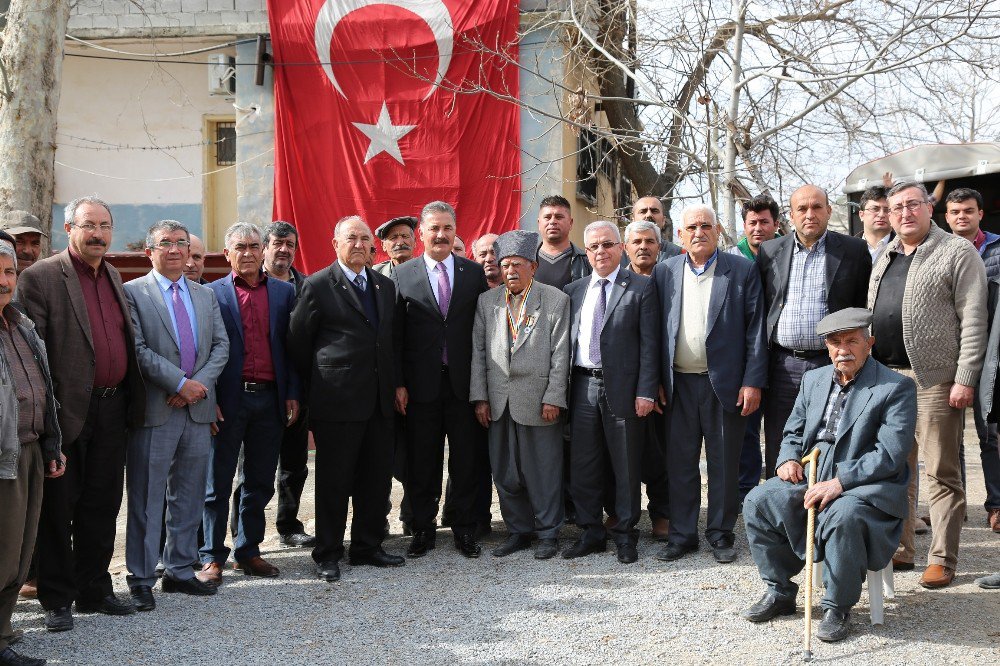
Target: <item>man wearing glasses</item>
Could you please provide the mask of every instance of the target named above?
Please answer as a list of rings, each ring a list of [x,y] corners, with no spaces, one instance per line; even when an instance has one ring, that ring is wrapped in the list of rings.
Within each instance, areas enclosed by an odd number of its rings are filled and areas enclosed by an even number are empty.
[[[71,461],[64,476],[45,480],[37,544],[38,599],[45,610],[45,627],[52,632],[73,629],[72,605],[75,600],[78,611],[122,615],[136,612],[132,605],[115,598],[108,569],[115,546],[116,519],[122,502],[127,427],[142,424],[145,399],[136,356],[135,337],[119,272],[103,259],[112,242],[113,220],[108,204],[95,197],[81,197],[65,207],[64,227],[68,235],[68,250],[39,261],[21,273],[18,296],[44,341],[59,408],[58,417],[66,457]]]
[[[876,185],[869,188],[863,193],[860,200],[859,215],[863,225],[863,231],[856,236],[866,241],[873,265],[878,260],[888,244],[895,236],[889,221],[889,210],[886,197],[886,187]]]
[[[916,445],[909,456],[909,513],[893,564],[896,569],[913,569],[917,456],[923,459],[927,478],[932,537],[927,567],[919,583],[928,589],[948,586],[954,578],[961,530],[966,508],[959,458],[965,408],[972,404],[987,345],[987,285],[985,268],[974,245],[939,228],[932,220],[932,208],[926,189],[916,182],[902,182],[888,191],[890,222],[897,235],[873,267],[867,302],[874,315],[872,330],[876,341],[873,351],[874,359],[915,380],[917,387]]]

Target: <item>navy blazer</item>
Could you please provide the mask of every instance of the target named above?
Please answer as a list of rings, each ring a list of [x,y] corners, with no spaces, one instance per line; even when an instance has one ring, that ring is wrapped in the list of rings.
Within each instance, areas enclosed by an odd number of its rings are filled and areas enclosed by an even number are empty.
[[[760,275],[754,263],[743,257],[719,251],[716,260],[708,311],[706,343],[709,379],[716,395],[727,411],[739,413],[737,405],[740,387],[766,388],[768,363],[767,344],[764,327],[765,311]],[[682,313],[683,271],[690,270],[686,255],[679,255],[655,266],[652,277],[657,287],[662,310],[663,332],[661,339],[661,381],[670,404],[673,388],[673,366]]]
[[[300,385],[298,376],[291,363],[287,353],[286,339],[290,315],[296,300],[295,287],[289,283],[273,278],[266,278],[269,310],[269,338],[278,394],[276,407],[281,424],[286,424],[285,400],[300,400]],[[242,321],[232,273],[206,286],[215,293],[230,342],[229,359],[217,381],[217,401],[224,418],[239,409],[244,358],[244,342]]]

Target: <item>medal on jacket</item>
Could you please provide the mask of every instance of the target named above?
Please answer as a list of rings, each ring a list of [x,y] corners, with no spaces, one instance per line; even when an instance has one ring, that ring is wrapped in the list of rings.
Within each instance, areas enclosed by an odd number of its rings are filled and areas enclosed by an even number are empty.
[[[507,320],[511,337],[511,348],[516,343],[520,326],[525,320],[525,314],[528,295],[533,284],[533,278],[523,293],[523,298],[517,313],[516,318],[512,315],[511,307],[512,295],[509,290],[506,290],[506,304]],[[527,332],[527,327],[524,332]]]

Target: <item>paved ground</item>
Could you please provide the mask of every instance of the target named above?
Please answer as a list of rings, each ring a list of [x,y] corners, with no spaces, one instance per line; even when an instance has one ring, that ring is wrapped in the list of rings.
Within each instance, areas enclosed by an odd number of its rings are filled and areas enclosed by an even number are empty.
[[[453,548],[447,531],[438,532],[438,548],[427,557],[390,571],[344,565],[342,581],[331,585],[315,579],[308,551],[281,548],[271,530],[263,554],[282,569],[281,578],[264,581],[229,572],[218,595],[205,599],[157,593],[157,611],[120,618],[77,614],[74,632],[47,634],[36,602],[20,601],[14,623],[28,634],[18,650],[50,659],[50,663],[106,666],[120,664],[527,664],[688,663],[752,665],[801,662],[802,613],[759,626],[742,621],[737,614],[762,592],[739,525],[740,560],[730,565],[717,565],[707,549],[670,565],[653,559],[657,545],[645,537],[640,542],[640,562],[627,566],[618,564],[612,551],[580,560],[536,562],[527,551],[499,561],[486,554],[478,560],[464,560]],[[972,582],[975,577],[1000,570],[1000,537],[984,527],[982,478],[977,456],[969,463],[970,517],[962,536],[961,562],[955,584],[942,591],[927,591],[916,585],[930,538],[918,535],[918,571],[896,574],[897,598],[886,602],[886,625],[870,627],[866,593],[853,616],[854,635],[840,645],[813,644],[817,662],[847,661],[853,664],[994,664],[1000,662],[1000,592],[981,591]],[[394,513],[387,551],[402,554],[407,546]],[[120,542],[113,569],[116,588],[125,594],[123,546]],[[495,534],[484,543],[484,552],[506,536],[495,504]],[[567,527],[561,543],[565,548],[579,532]],[[308,502],[303,513],[312,529],[312,505]]]

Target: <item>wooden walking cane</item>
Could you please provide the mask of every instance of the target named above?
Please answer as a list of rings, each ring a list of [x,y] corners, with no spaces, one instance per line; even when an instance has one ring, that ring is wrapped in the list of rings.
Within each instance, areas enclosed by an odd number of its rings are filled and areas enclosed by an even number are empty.
[[[807,511],[807,532],[805,572],[805,618],[803,659],[807,662],[812,661],[811,642],[811,632],[813,597],[813,581],[815,526],[816,508],[814,504]],[[817,474],[817,467],[820,451],[818,446],[800,461],[802,465],[809,465],[808,480],[808,489],[812,488],[816,482]]]

